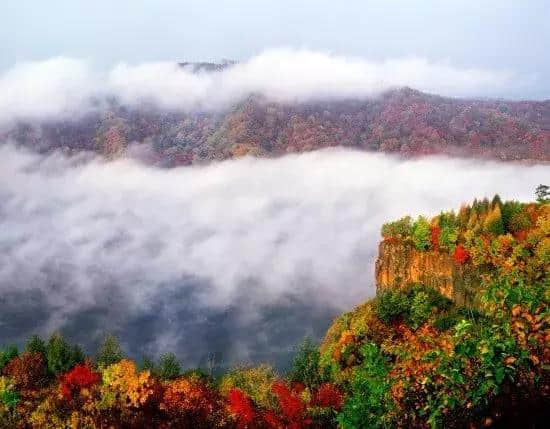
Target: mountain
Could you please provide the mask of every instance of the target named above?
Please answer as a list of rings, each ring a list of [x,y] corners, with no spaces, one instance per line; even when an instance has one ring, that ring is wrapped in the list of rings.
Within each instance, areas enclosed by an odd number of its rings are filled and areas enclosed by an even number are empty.
[[[270,157],[336,146],[372,151],[392,153],[408,157],[434,154],[513,161],[550,162],[550,101],[462,100],[431,95],[403,87],[369,99],[295,103],[275,103],[253,94],[229,110],[185,113],[164,111],[150,105],[137,108],[122,105],[113,100],[82,117],[69,120],[18,123],[0,135],[0,141],[12,140],[41,152],[59,148],[68,152],[90,150],[111,158],[126,155],[140,158],[151,164],[171,167],[246,156]],[[232,64],[182,63],[182,67],[211,71]]]
[[[550,410],[550,203],[546,187],[540,187],[539,203],[502,202],[499,197],[462,206],[458,212],[443,212],[431,219],[406,217],[384,225],[376,272],[377,296],[334,320],[319,348],[307,340],[299,347],[290,371],[282,377],[268,365],[235,367],[215,380],[207,370],[182,371],[174,354],[162,354],[158,363],[146,358],[138,365],[125,357],[115,338],[108,335],[93,361],[56,333],[46,342],[32,336],[21,355],[14,345],[0,349],[0,427],[125,427],[262,428],[418,428],[547,427]]]

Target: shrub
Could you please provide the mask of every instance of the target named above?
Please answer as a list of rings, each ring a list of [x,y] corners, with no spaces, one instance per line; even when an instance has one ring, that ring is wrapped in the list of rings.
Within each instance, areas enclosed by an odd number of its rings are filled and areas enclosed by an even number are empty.
[[[417,293],[413,296],[408,315],[407,319],[407,323],[414,329],[416,329],[420,326],[430,317],[432,310],[432,304],[429,295],[425,292],[422,291]]]
[[[407,295],[403,292],[399,290],[389,290],[387,291],[383,291],[377,298],[375,305],[375,312],[379,319],[387,323],[398,317],[404,317],[408,314],[410,307],[409,301]]]
[[[361,429],[391,427],[388,416],[391,409],[392,400],[390,394],[390,385],[387,380],[388,370],[388,363],[374,343],[367,343],[362,348],[363,362],[356,372],[351,384],[350,394],[345,400],[341,412],[338,416],[338,422],[343,429]]]
[[[254,420],[255,412],[252,402],[248,396],[242,391],[240,389],[234,388],[229,391],[227,396],[229,409],[236,419],[238,428],[246,428]]]
[[[412,239],[415,246],[418,250],[424,251],[428,249],[430,245],[431,237],[431,233],[430,226],[426,218],[420,215],[414,223],[412,229]]]
[[[271,366],[267,365],[261,365],[257,367],[247,368],[237,368],[223,375],[219,384],[219,389],[222,394],[227,396],[232,389],[237,389],[243,392],[249,397],[258,405],[265,408],[272,408],[276,407],[276,399],[272,391],[272,385],[276,378]]]
[[[320,353],[319,349],[310,338],[306,338],[299,347],[296,355],[293,360],[292,367],[289,374],[290,381],[295,382],[300,382],[311,388],[319,386],[322,381],[320,374],[319,367]]]
[[[412,229],[411,220],[410,216],[408,216],[403,218],[396,221],[385,223],[382,227],[381,231],[384,238],[405,238],[410,236]]]
[[[470,254],[469,253],[463,246],[459,244],[455,249],[454,254],[454,259],[457,263],[462,264],[463,264],[468,261],[469,257],[470,259]]]

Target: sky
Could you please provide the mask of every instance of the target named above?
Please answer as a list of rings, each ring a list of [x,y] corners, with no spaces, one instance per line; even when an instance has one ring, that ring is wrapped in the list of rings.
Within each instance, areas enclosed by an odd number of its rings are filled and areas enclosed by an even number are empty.
[[[550,98],[550,81],[543,78],[550,73],[550,58],[545,45],[550,38],[550,3],[546,0],[517,1],[501,0],[469,1],[369,1],[281,0],[268,2],[256,0],[215,1],[179,0],[98,0],[92,1],[56,0],[2,0],[0,8],[2,49],[0,53],[0,70],[12,67],[16,62],[35,61],[60,56],[90,60],[102,67],[108,68],[119,62],[136,63],[156,61],[218,61],[225,58],[243,61],[272,48],[303,48],[342,56],[357,57],[377,61],[414,56],[431,61],[446,61],[458,68],[479,68],[515,73],[533,80],[533,84],[501,94],[506,97],[545,99]]]

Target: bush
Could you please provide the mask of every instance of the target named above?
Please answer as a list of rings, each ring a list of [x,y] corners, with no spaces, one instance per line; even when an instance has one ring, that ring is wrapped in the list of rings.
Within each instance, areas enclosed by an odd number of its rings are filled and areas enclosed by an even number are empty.
[[[363,429],[392,427],[388,417],[393,402],[390,393],[390,385],[387,380],[388,370],[388,363],[375,344],[369,343],[362,347],[363,362],[356,372],[351,384],[351,390],[343,405],[342,411],[338,416],[338,422],[343,429]]]
[[[389,237],[398,238],[405,238],[410,236],[412,230],[411,219],[409,215],[403,218],[393,222],[389,222],[384,224],[381,231],[384,238],[391,238]]]
[[[289,374],[290,381],[303,383],[306,386],[311,388],[319,386],[323,380],[320,375],[319,369],[320,351],[310,338],[306,338],[299,347],[296,355],[293,360],[292,367]]]
[[[387,291],[383,291],[378,297],[375,304],[375,312],[379,319],[387,323],[398,317],[404,317],[408,314],[410,307],[409,301],[407,295],[403,292],[399,290],[389,290]]]
[[[429,295],[425,292],[422,291],[415,294],[413,298],[410,306],[409,313],[407,318],[407,322],[413,329],[417,329],[420,326],[427,321],[431,314],[432,310],[432,306],[431,301]]]
[[[427,250],[430,246],[431,238],[431,229],[429,224],[426,218],[420,215],[413,225],[412,230],[412,239],[414,244],[417,249],[423,251]]]

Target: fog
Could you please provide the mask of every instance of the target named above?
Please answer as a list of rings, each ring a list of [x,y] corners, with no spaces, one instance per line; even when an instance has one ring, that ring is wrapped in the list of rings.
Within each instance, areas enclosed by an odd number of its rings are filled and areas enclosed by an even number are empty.
[[[207,110],[226,109],[251,94],[257,94],[272,100],[286,102],[303,102],[317,100],[371,97],[391,88],[407,86],[423,91],[447,96],[468,97],[498,96],[505,91],[526,89],[536,81],[535,76],[517,74],[502,70],[457,67],[446,61],[431,61],[418,57],[408,57],[374,62],[364,58],[338,56],[323,52],[291,49],[276,49],[267,51],[219,72],[193,72],[192,67],[180,67],[174,62],[153,62],[136,64],[120,63],[107,70],[97,69],[92,60],[58,57],[43,61],[18,63],[0,74],[0,125],[5,125],[17,120],[47,120],[63,116],[68,119],[76,118],[102,105],[110,96],[129,106],[140,106],[147,103],[163,109],[178,110]]]
[[[69,159],[57,153],[44,156],[3,144],[0,148],[0,342],[20,342],[32,333],[48,334],[57,329],[92,352],[104,330],[116,333],[132,357],[173,350],[186,366],[203,365],[212,353],[220,367],[240,362],[270,361],[284,367],[294,346],[307,334],[319,339],[335,315],[374,295],[373,274],[381,223],[408,214],[434,214],[443,209],[457,208],[462,202],[498,193],[504,198],[531,199],[535,186],[549,179],[548,167],[436,158],[402,160],[385,155],[335,149],[265,160],[247,158],[199,166],[166,170],[145,166],[128,159],[109,162],[84,154]]]

